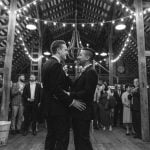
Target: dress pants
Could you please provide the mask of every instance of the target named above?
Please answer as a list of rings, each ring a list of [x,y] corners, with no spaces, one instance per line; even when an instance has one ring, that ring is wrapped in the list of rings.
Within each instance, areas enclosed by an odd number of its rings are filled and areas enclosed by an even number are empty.
[[[133,127],[137,136],[137,137],[141,138],[141,113],[138,111],[134,111],[133,109],[132,113],[132,117]]]
[[[88,120],[84,120],[75,118],[72,119],[72,124],[73,128],[74,138],[75,150],[93,150],[92,145],[90,141],[90,137],[89,133],[90,127],[90,122],[92,121]]]
[[[37,118],[37,114],[38,106],[33,102],[29,102],[31,103],[26,104],[24,110],[24,131],[28,131],[30,125],[32,122],[32,131],[36,131],[36,126]]]
[[[99,104],[97,102],[93,102],[93,114],[94,112],[93,116],[94,114],[93,118],[94,120],[93,119],[93,124],[94,128],[99,128],[100,119],[100,115]]]
[[[123,123],[123,105],[121,104],[117,105],[119,104],[117,104],[114,109],[114,126],[117,126],[117,121],[119,120],[120,125],[124,124]]]
[[[45,150],[66,150],[68,149],[69,139],[69,117],[64,115],[65,116],[48,116],[46,120],[47,122],[47,134],[45,144]]]
[[[12,122],[11,126],[12,130],[15,130],[17,126],[17,130],[20,130],[21,128],[21,127],[23,120],[23,109],[24,111],[23,105],[15,105],[17,106],[12,106],[12,113],[11,122]]]

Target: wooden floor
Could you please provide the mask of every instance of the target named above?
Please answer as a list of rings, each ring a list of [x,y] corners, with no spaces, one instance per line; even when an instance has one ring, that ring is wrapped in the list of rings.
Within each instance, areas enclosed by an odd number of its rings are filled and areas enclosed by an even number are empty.
[[[150,150],[150,143],[145,143],[138,139],[131,138],[133,137],[131,136],[127,136],[125,135],[125,131],[124,129],[120,129],[114,128],[112,132],[105,130],[107,131],[102,131],[102,130],[91,132],[91,139],[94,150]],[[10,135],[7,146],[4,146],[0,147],[0,150],[44,150],[44,142],[46,134],[46,131],[44,130],[40,130],[37,136],[33,136],[33,135],[29,133],[26,137],[24,137],[21,135],[16,135],[14,136]],[[70,132],[70,141],[68,150],[74,150],[73,139],[72,132]]]

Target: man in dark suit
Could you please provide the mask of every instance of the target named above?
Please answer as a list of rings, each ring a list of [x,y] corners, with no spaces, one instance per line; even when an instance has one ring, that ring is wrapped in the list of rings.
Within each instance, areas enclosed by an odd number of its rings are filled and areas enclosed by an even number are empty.
[[[116,91],[114,92],[114,96],[116,100],[117,103],[114,109],[114,126],[117,126],[118,119],[121,127],[123,124],[123,111],[122,96],[123,90],[121,89],[121,85],[119,84],[118,83]]]
[[[33,135],[36,135],[37,134],[36,130],[36,126],[37,118],[38,107],[40,103],[41,93],[41,86],[40,84],[36,82],[36,76],[33,74],[31,74],[30,77],[30,82],[25,85],[22,96],[23,97],[24,109],[24,128],[23,126],[24,130],[23,135],[26,136],[28,132],[28,128],[29,128],[31,121],[32,123],[32,131]]]
[[[82,111],[80,111],[75,108],[71,108],[73,132],[74,132],[74,136],[75,150],[91,150],[93,149],[90,141],[90,134],[89,136],[90,124],[91,120],[93,117],[93,100],[96,87],[96,86],[98,82],[98,77],[96,72],[95,69],[93,69],[92,61],[94,57],[94,52],[92,49],[88,48],[83,48],[80,53],[77,59],[78,59],[79,64],[82,65],[83,69],[81,74],[78,79],[77,78],[72,88],[72,92],[70,94],[71,97],[75,99],[77,99],[85,103],[86,105],[86,109]]]
[[[66,76],[62,66],[61,61],[65,61],[67,54],[68,56],[68,50],[65,41],[59,40],[55,41],[51,44],[51,49],[52,57],[44,64],[42,72],[43,93],[42,102],[41,106],[45,112],[46,119],[47,123],[47,130],[48,130],[45,143],[45,150],[67,150],[69,142],[69,107],[72,106],[81,111],[85,109],[85,107],[84,103],[74,100],[63,91],[69,90],[68,89],[68,84]]]

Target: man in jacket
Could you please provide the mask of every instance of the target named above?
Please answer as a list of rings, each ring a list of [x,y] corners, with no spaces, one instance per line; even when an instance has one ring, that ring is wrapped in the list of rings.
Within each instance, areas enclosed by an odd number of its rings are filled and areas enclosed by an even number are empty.
[[[23,95],[21,96],[23,96],[24,108],[24,130],[23,135],[25,136],[27,135],[30,124],[32,123],[32,131],[33,135],[36,135],[37,134],[36,130],[36,126],[37,118],[38,107],[40,103],[41,93],[41,86],[40,84],[36,82],[36,76],[33,74],[31,74],[30,77],[30,82],[26,84],[23,91]]]
[[[79,64],[83,67],[82,72],[78,79],[77,78],[72,88],[72,92],[70,94],[71,97],[75,99],[77,99],[86,104],[86,109],[82,111],[80,111],[75,108],[71,108],[72,119],[72,123],[74,136],[75,150],[91,150],[93,149],[90,141],[90,134],[89,136],[90,124],[92,118],[93,120],[93,102],[94,94],[98,81],[98,77],[96,72],[95,69],[93,69],[92,61],[94,57],[94,50],[93,50],[89,48],[83,48],[80,52],[80,53],[77,59],[78,59]]]
[[[11,127],[12,131],[11,133],[13,134],[18,133],[20,132],[23,120],[23,109],[24,111],[23,104],[22,95],[25,84],[24,81],[25,81],[25,77],[22,73],[20,76],[19,74],[18,81],[17,83],[13,83],[11,91],[12,97],[11,105],[12,109],[11,122]]]
[[[45,150],[67,150],[69,141],[69,113],[68,111],[70,106],[72,106],[81,111],[85,109],[85,107],[84,103],[74,100],[63,91],[68,90],[68,84],[66,76],[62,66],[61,62],[65,60],[67,55],[68,55],[68,50],[65,41],[61,40],[56,40],[51,44],[51,48],[52,57],[44,64],[42,72],[42,76],[43,92],[41,108],[42,106],[46,117],[47,127],[47,134],[45,144]]]

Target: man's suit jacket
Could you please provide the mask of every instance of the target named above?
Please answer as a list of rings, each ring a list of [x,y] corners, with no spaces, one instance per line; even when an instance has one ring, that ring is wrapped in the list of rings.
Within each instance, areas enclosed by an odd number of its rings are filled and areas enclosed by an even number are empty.
[[[69,84],[66,76],[61,64],[53,57],[52,57],[44,64],[42,72],[43,93],[42,100],[42,104],[41,106],[44,114],[53,116],[60,115],[58,116],[67,115],[68,113],[68,108],[71,103],[72,103],[73,99],[67,95],[64,91],[64,90],[68,91]]]
[[[140,97],[140,90],[138,87],[136,91],[132,93],[133,95],[133,100],[132,104],[133,102],[132,106],[131,106],[133,111],[140,112],[141,110]]]
[[[122,89],[120,94],[119,96],[118,91],[117,89],[114,93],[114,96],[116,100],[117,104],[117,106],[121,106],[122,104],[122,96],[123,92]]]
[[[30,85],[30,83],[27,83],[24,88],[22,96],[23,98],[24,105],[31,103],[26,99],[31,98]],[[34,104],[36,104],[36,105],[40,103],[41,99],[41,85],[38,83],[36,83],[35,91],[34,100]]]
[[[85,103],[86,105],[86,109],[84,111],[80,111],[75,108],[72,108],[71,106],[72,117],[79,118],[87,120],[91,120],[93,116],[93,100],[96,87],[96,86],[98,82],[98,77],[96,71],[94,70],[92,65],[86,68],[86,69],[75,82],[73,85],[71,94],[70,95],[72,98],[77,99]]]

